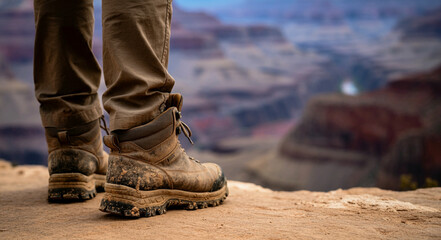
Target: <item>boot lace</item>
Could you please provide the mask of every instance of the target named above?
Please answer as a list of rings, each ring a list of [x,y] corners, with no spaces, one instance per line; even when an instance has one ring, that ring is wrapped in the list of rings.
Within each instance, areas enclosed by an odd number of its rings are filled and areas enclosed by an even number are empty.
[[[178,121],[177,134],[183,133],[188,140],[193,146],[194,143],[191,138],[192,134],[190,127],[180,119],[182,118],[182,113],[178,111],[176,113],[176,118]],[[179,139],[178,142],[183,153],[189,157],[189,159],[195,162],[200,163],[200,162],[193,157],[189,156],[186,152],[185,150],[180,143]]]
[[[106,130],[104,131],[108,134],[106,135],[110,135],[110,132],[108,127],[107,126],[106,121],[104,116],[103,114],[100,118],[101,123],[100,126],[101,129]]]
[[[194,143],[191,138],[192,134],[190,127],[185,123],[181,120],[182,116],[182,113],[178,111],[176,111],[176,118],[178,121],[177,134],[183,133],[192,145],[194,144]]]

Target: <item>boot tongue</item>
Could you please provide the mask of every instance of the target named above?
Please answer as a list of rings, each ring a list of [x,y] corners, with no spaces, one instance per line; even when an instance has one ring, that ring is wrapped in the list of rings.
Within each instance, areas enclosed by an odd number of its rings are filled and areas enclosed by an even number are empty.
[[[176,107],[177,108],[179,112],[181,112],[183,103],[183,98],[181,94],[177,93],[172,93],[174,94],[170,94],[168,99],[166,103],[167,107],[168,108],[172,107]]]

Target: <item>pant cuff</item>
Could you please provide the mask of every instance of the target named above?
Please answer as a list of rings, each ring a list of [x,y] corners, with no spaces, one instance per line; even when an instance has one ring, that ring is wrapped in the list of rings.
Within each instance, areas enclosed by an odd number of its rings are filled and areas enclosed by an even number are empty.
[[[100,103],[95,103],[94,106],[89,109],[81,111],[69,113],[64,112],[61,110],[58,112],[46,113],[42,113],[40,109],[40,114],[43,126],[46,127],[69,128],[85,124],[95,120],[101,117],[103,113],[102,107],[101,107]]]

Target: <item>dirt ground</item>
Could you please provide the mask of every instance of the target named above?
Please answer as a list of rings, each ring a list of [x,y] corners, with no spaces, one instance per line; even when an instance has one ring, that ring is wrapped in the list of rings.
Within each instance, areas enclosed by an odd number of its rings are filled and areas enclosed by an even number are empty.
[[[276,192],[248,183],[229,181],[230,195],[224,204],[218,207],[193,211],[181,210],[170,210],[166,214],[150,218],[132,219],[125,219],[100,212],[98,208],[102,193],[92,200],[78,203],[60,204],[47,202],[47,169],[40,166],[25,166],[11,167],[8,163],[0,161],[0,239],[441,239],[441,188],[424,189],[408,192],[398,192],[386,191],[374,188],[360,188],[322,192],[299,191],[295,192]]]

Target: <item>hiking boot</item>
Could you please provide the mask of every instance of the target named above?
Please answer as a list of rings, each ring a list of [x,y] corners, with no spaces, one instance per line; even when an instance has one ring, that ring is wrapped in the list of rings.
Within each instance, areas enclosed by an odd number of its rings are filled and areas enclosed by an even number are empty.
[[[105,176],[107,171],[107,167],[108,155],[103,150],[99,118],[84,125],[66,129],[49,127],[45,129],[49,153],[48,160],[48,168],[50,176],[49,181],[48,197],[49,201],[71,201],[86,200],[95,197],[97,191],[104,191]]]
[[[100,211],[121,215],[128,217],[148,217],[165,213],[168,207],[177,206],[186,209],[195,209],[218,205],[223,202],[228,195],[227,182],[221,169],[218,165],[211,163],[201,163],[193,158],[188,156],[179,143],[178,134],[182,132],[189,138],[191,134],[189,127],[181,121],[182,98],[180,94],[172,94],[169,98],[166,110],[152,121],[144,125],[124,131],[115,131],[110,135],[104,137],[104,142],[111,150],[109,165],[105,186],[106,192],[101,202]]]

